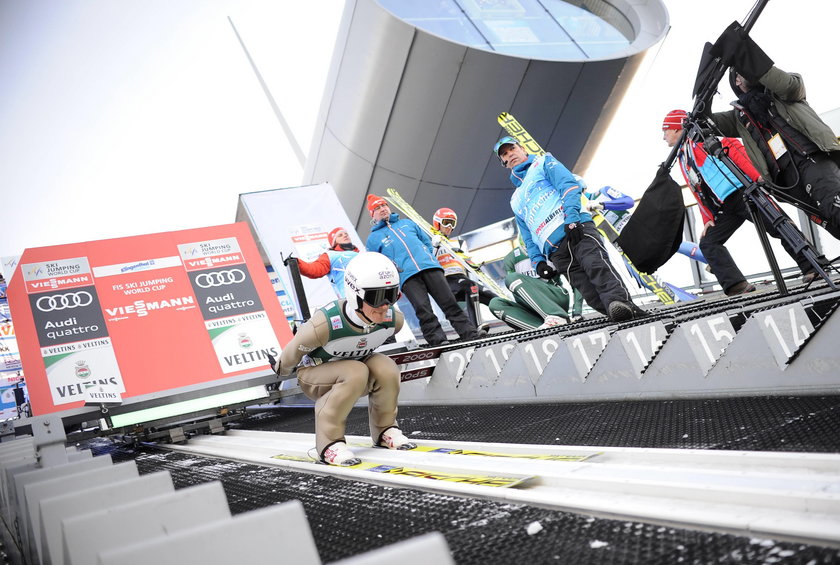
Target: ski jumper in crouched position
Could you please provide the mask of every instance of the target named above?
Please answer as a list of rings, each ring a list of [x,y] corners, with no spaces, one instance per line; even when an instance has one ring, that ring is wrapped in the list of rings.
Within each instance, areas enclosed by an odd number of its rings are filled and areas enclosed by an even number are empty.
[[[316,448],[320,459],[325,463],[346,466],[361,462],[346,445],[345,434],[346,419],[357,400],[367,394],[370,432],[374,445],[394,449],[412,449],[416,446],[408,441],[398,427],[396,419],[400,379],[400,371],[392,359],[374,350],[402,328],[403,315],[392,307],[399,296],[399,278],[396,268],[390,260],[378,253],[363,252],[348,263],[345,273],[345,294],[348,300],[336,300],[317,310],[309,320],[301,326],[292,340],[283,350],[278,369],[273,361],[269,360],[281,376],[289,376],[295,368],[299,385],[306,396],[315,401]]]

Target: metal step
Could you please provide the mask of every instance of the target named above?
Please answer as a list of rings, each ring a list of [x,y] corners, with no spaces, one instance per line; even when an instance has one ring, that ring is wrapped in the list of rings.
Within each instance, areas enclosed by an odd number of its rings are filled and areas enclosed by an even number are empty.
[[[762,394],[832,394],[840,390],[840,352],[833,342],[840,324],[840,293],[825,288],[813,294],[801,293],[782,297],[769,293],[731,299],[693,302],[655,310],[648,318],[616,325],[603,318],[549,330],[514,333],[442,352],[430,377],[409,382],[399,400],[404,404],[437,404],[578,401],[735,396]]]

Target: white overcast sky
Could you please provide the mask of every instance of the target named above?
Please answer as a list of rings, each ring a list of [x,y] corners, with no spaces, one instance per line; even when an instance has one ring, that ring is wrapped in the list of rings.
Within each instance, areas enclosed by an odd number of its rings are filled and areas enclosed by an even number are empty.
[[[300,185],[303,172],[227,20],[230,15],[306,153],[309,146],[344,2],[335,0],[0,0],[0,256],[21,254],[25,248],[191,228],[233,222],[239,193]],[[649,52],[586,176],[590,187],[610,184],[638,198],[669,151],[661,140],[660,120],[668,110],[688,106],[702,43],[714,40],[729,22],[742,19],[753,4],[753,0],[665,0],[672,24],[667,38]],[[811,103],[819,113],[840,107],[840,76],[834,63],[838,0],[770,0],[752,35],[782,69],[803,73]],[[725,84],[717,106],[723,108],[733,97]],[[742,246],[756,241],[753,233],[747,236]]]

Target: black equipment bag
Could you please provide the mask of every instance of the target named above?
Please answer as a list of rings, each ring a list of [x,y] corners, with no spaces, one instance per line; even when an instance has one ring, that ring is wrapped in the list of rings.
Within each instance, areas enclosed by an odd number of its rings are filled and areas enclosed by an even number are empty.
[[[678,184],[671,178],[669,169],[661,165],[653,181],[644,194],[628,222],[622,230],[617,242],[639,271],[650,274],[654,272],[666,262],[678,250],[683,238],[684,206],[681,190]]]

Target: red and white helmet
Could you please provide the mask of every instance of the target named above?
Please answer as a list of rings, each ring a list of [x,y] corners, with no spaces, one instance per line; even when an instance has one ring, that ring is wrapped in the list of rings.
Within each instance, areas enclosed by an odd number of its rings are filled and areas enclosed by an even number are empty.
[[[442,227],[447,227],[454,228],[457,223],[457,216],[453,209],[447,208],[440,208],[435,213],[433,219],[433,226],[435,230],[440,231]]]

